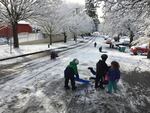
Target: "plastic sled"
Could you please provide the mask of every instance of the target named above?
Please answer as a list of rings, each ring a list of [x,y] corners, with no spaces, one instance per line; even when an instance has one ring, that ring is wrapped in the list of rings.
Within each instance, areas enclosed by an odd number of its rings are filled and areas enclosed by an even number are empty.
[[[75,81],[81,82],[85,84],[89,84],[91,82],[89,80],[85,80],[80,78],[75,78]]]

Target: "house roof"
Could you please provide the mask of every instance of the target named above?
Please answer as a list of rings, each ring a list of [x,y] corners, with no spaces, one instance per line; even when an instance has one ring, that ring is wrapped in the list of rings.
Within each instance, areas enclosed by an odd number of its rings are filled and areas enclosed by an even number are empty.
[[[18,24],[29,24],[30,26],[30,23],[25,21],[19,21]]]

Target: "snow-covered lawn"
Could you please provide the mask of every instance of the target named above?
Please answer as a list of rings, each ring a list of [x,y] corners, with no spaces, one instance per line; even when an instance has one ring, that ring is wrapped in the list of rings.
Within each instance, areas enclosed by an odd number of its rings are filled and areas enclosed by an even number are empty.
[[[147,113],[150,109],[146,106],[150,105],[150,96],[149,94],[150,90],[150,86],[145,87],[141,81],[145,81],[148,84],[149,77],[147,73],[144,73],[146,71],[150,72],[150,67],[149,69],[150,61],[144,56],[132,56],[128,53],[122,53],[117,50],[107,48],[107,45],[105,45],[103,39],[97,38],[95,41],[91,42],[80,47],[60,53],[58,59],[53,61],[49,57],[45,57],[37,59],[17,65],[12,68],[13,72],[12,74],[6,75],[6,78],[4,77],[0,79],[0,111],[4,113],[107,113],[142,113],[140,112]],[[78,66],[80,78],[88,79],[91,75],[87,68],[90,66],[94,67],[100,58],[101,54],[98,49],[101,44],[104,50],[109,57],[107,61],[108,66],[113,59],[119,62],[121,66],[122,79],[120,80],[119,85],[120,91],[116,94],[108,95],[105,90],[101,90],[97,91],[94,88],[94,83],[91,83],[91,85],[84,85],[77,83],[78,90],[74,92],[70,91],[65,91],[63,88],[64,83],[63,76],[64,78],[63,72],[65,68],[73,58],[78,58],[80,62]],[[98,45],[95,49],[93,44],[96,41]],[[143,77],[142,78],[139,72],[143,72]],[[131,73],[135,71],[137,74],[137,76]],[[139,77],[142,80],[138,80]],[[139,81],[137,82],[133,80]],[[143,106],[144,110],[142,110]]]
[[[0,56],[0,60],[1,59],[9,57],[16,56],[24,54],[32,53],[45,50],[54,49],[60,47],[66,47],[73,44],[78,43],[80,41],[87,41],[83,39],[78,39],[78,42],[72,41],[74,40],[71,40],[66,43],[61,42],[57,43],[53,43],[50,47],[51,48],[48,48],[48,44],[44,44],[30,45],[20,45],[20,48],[19,49],[15,49],[11,47],[8,45],[0,45],[0,54],[1,52]]]

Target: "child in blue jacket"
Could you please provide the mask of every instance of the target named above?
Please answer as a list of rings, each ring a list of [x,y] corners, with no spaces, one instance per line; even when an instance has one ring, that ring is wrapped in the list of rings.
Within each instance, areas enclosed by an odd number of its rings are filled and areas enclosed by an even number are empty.
[[[120,77],[120,69],[119,71],[120,66],[118,62],[114,61],[111,62],[111,67],[108,71],[107,76],[108,74],[108,82],[109,80],[108,87],[108,93],[112,93],[112,88],[114,91],[115,92],[116,92],[118,88],[117,87],[117,82],[119,81]]]

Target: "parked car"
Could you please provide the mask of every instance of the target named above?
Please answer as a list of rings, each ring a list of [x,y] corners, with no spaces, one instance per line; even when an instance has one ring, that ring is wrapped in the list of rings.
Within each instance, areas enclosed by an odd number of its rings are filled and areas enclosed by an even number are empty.
[[[106,40],[110,38],[108,35],[104,35],[103,38],[104,36],[104,40]]]
[[[100,34],[99,32],[93,32],[92,35],[97,37],[101,35]]]
[[[115,45],[118,46],[120,45],[127,46],[130,44],[130,38],[126,36],[124,36],[120,38],[119,42],[116,42]]]
[[[115,41],[111,38],[108,38],[106,41],[106,44],[111,44]]]
[[[108,38],[105,43],[110,45],[110,48],[114,48],[115,44],[115,40],[111,38]]]
[[[140,55],[148,52],[149,46],[149,44],[142,44],[144,45],[136,46],[132,46],[130,49],[131,52],[135,55],[139,54]]]

